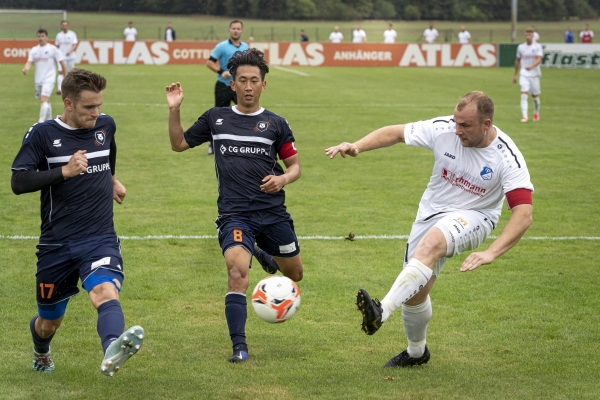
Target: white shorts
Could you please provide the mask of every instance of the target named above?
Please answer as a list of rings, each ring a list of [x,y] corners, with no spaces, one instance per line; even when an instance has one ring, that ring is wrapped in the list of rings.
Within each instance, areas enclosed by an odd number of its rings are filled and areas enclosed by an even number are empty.
[[[408,240],[404,258],[404,267],[412,257],[418,244],[425,234],[434,226],[441,230],[446,239],[447,247],[447,251],[446,256],[439,259],[434,266],[433,275],[438,276],[448,259],[457,254],[460,254],[465,251],[475,249],[483,243],[491,233],[495,226],[490,219],[480,212],[471,210],[443,213],[427,220],[415,221],[412,226],[411,232]]]
[[[36,84],[35,89],[35,96],[36,98],[40,98],[42,96],[50,97],[53,91],[54,87],[54,83],[44,83],[42,84]]]
[[[540,77],[526,77],[520,76],[519,81],[520,86],[521,90],[521,93],[529,93],[533,95],[537,95],[541,94],[540,81]]]

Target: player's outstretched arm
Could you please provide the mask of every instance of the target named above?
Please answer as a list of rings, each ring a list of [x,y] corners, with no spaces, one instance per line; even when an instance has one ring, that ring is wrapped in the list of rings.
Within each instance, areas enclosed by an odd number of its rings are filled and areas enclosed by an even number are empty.
[[[189,145],[185,141],[183,136],[184,132],[180,118],[180,107],[184,98],[183,90],[180,83],[176,82],[166,86],[166,96],[169,109],[169,115],[168,126],[169,134],[172,150],[179,152],[189,149]]]
[[[388,147],[400,142],[404,142],[404,133],[405,125],[402,124],[382,127],[372,132],[355,143],[344,142],[336,146],[330,147],[325,150],[327,156],[333,158],[339,153],[344,159],[346,155],[348,155],[355,157],[361,152],[372,150],[384,147]]]
[[[278,193],[285,185],[293,183],[301,177],[301,170],[298,153],[283,160],[284,165],[286,166],[286,170],[284,174],[279,176],[269,175],[262,179],[263,185],[260,186],[261,190],[267,193]]]
[[[463,263],[460,269],[461,272],[470,271],[475,269],[482,265],[490,264],[498,257],[506,252],[516,245],[521,238],[532,223],[532,212],[533,206],[530,204],[520,204],[512,208],[512,214],[507,224],[498,238],[492,243],[488,249],[482,252],[475,252],[470,254]]]

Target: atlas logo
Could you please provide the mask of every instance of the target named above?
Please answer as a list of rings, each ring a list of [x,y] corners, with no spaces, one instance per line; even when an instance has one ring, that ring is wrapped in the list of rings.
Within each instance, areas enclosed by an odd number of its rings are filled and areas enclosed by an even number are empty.
[[[100,146],[104,145],[106,136],[106,134],[104,130],[102,130],[94,133],[94,137],[95,137],[94,143],[96,146]]]
[[[268,121],[259,121],[256,125],[254,129],[255,132],[259,132],[257,131],[263,132],[268,129],[268,127],[272,124]]]

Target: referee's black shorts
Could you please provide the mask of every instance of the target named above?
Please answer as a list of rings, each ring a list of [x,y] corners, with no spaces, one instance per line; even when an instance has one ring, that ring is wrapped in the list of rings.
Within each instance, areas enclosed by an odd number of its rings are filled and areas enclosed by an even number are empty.
[[[232,102],[237,105],[237,97],[236,92],[232,90],[230,86],[223,83],[217,80],[215,87],[215,107],[227,107],[231,105],[231,101]]]

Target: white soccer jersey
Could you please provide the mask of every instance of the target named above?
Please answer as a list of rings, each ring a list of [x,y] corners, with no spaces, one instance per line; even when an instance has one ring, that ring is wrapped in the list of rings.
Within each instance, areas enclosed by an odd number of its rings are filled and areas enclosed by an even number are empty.
[[[343,39],[343,34],[340,32],[332,32],[329,37],[329,40],[333,43],[340,43]]]
[[[364,38],[367,36],[365,31],[361,29],[360,30],[356,30],[356,28],[353,32],[353,43],[362,43]]]
[[[74,52],[67,56],[67,52],[71,51],[74,45],[78,43],[77,37],[74,31],[68,30],[67,34],[62,31],[59,32],[56,37],[55,44],[59,49],[62,53],[65,59],[73,59],[75,56]]]
[[[459,43],[464,44],[468,44],[471,38],[471,36],[469,32],[467,31],[462,31],[458,33],[458,37]]]
[[[497,136],[489,146],[484,148],[463,147],[456,133],[456,126],[452,115],[429,120],[406,124],[404,132],[405,142],[409,146],[424,147],[433,152],[435,161],[431,178],[420,202],[416,220],[424,220],[439,213],[463,210],[473,210],[481,212],[496,225],[501,214],[505,193],[520,188],[533,190],[525,160],[513,141],[496,126]]]
[[[384,43],[388,44],[392,44],[395,43],[395,42],[397,35],[396,31],[393,29],[387,29],[389,30],[385,30],[383,34],[384,38]]]
[[[128,28],[125,28],[123,33],[125,37],[125,41],[136,41],[137,32],[136,28],[132,27],[133,28],[126,27]]]
[[[434,43],[438,37],[439,35],[438,31],[434,28],[432,29],[426,28],[423,34],[427,43]]]
[[[543,56],[543,51],[541,45],[538,43],[532,43],[531,45],[527,45],[527,43],[521,43],[517,48],[516,57],[521,59],[521,63],[520,76],[525,77],[537,77],[541,76],[541,69],[539,64],[534,68],[530,70],[526,70],[525,68],[530,65],[534,64],[538,56]]]
[[[28,62],[32,62],[35,63],[35,85],[50,84],[54,84],[56,77],[56,64],[64,60],[63,55],[57,47],[51,44],[47,44],[44,46],[36,45],[31,50],[28,57]]]

